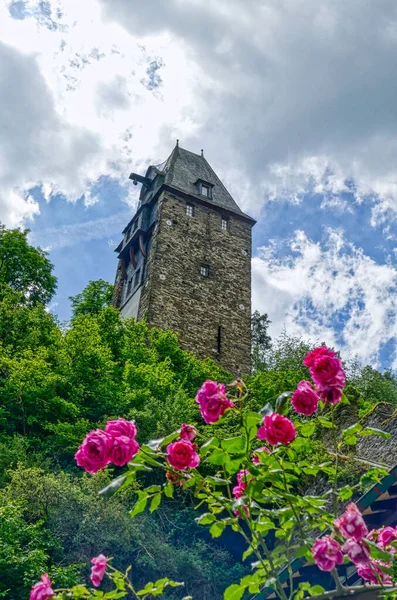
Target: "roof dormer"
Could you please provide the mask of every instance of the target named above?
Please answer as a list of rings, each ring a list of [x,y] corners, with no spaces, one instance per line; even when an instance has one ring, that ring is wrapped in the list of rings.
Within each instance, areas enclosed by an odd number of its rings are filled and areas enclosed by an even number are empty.
[[[214,184],[199,178],[195,183],[196,191],[196,193],[208,199],[212,199],[212,189],[214,186]]]

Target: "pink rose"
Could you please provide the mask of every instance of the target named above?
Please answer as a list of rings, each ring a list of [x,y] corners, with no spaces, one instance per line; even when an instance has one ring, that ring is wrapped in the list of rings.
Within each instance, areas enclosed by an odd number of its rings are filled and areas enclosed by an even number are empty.
[[[310,416],[316,412],[318,408],[318,403],[319,399],[316,393],[309,382],[302,380],[298,385],[296,390],[291,397],[291,401],[294,408],[297,413],[302,414],[306,416]]]
[[[257,436],[261,440],[265,439],[269,443],[273,445],[281,444],[285,445],[288,444],[294,440],[296,436],[296,431],[292,422],[287,418],[277,413],[273,413],[264,417],[262,426],[258,429]]]
[[[248,470],[245,469],[241,470],[237,473],[237,479],[238,485],[242,485],[246,486],[251,480],[252,482],[252,477],[251,473]]]
[[[90,578],[92,582],[95,587],[99,587],[104,576],[106,571],[107,565],[107,558],[103,554],[99,554],[98,556],[91,559],[93,566],[91,569],[91,573]]]
[[[227,408],[233,408],[234,404],[226,396],[226,387],[222,384],[218,384],[212,380],[207,380],[198,391],[196,397],[196,402],[199,404],[202,417],[206,423],[211,424],[216,423],[222,415],[223,416]]]
[[[263,447],[258,448],[253,452],[252,457],[252,462],[256,465],[261,464],[260,456],[258,456],[258,454],[263,453],[270,453],[270,450],[265,446],[261,446]]]
[[[318,394],[320,399],[325,403],[335,405],[339,403],[342,398],[343,393],[341,388],[337,387],[331,387],[328,389],[317,389]]]
[[[338,518],[334,520],[334,524],[344,538],[352,538],[357,542],[361,541],[368,533],[368,529],[360,512],[354,503],[350,503],[347,507],[345,512]]]
[[[111,462],[118,466],[123,466],[129,462],[138,452],[140,447],[137,441],[124,435],[122,435],[113,438],[113,444],[110,453],[109,458]]]
[[[172,467],[177,470],[183,470],[187,468],[194,468],[198,466],[200,462],[200,456],[196,453],[192,443],[186,440],[180,440],[167,445],[167,460]]]
[[[100,469],[104,468],[110,461],[109,455],[112,447],[113,439],[109,434],[99,429],[97,429],[88,434],[76,453],[75,458],[78,465],[82,467],[87,471],[91,473],[95,473]]]
[[[182,424],[180,432],[180,438],[184,440],[191,441],[193,441],[197,435],[197,431],[193,426],[186,424]]]
[[[352,563],[357,564],[365,564],[370,562],[370,554],[368,546],[365,544],[364,539],[357,543],[353,538],[349,538],[343,545],[342,550],[345,554],[347,554]]]
[[[321,346],[308,353],[303,361],[303,364],[310,369],[313,365],[316,359],[320,357],[321,356],[326,356],[333,357],[337,354],[336,353],[330,350],[325,346]]]
[[[232,492],[235,498],[237,499],[243,496],[245,491],[246,486],[237,485],[233,487]]]
[[[51,582],[47,574],[43,574],[41,577],[41,581],[33,585],[31,589],[29,600],[46,600],[54,596],[54,592],[51,586]]]
[[[318,567],[323,571],[332,571],[338,563],[338,565],[343,563],[344,558],[340,546],[340,544],[329,536],[324,536],[316,540],[312,547],[313,557]]]
[[[397,529],[388,526],[380,529],[378,533],[378,543],[380,547],[384,549],[386,547],[393,541],[397,539]]]
[[[331,387],[343,388],[345,385],[345,374],[342,367],[342,364],[339,358],[326,355],[322,355],[315,359],[310,369],[311,376],[318,390],[327,390]]]
[[[119,418],[121,419],[108,421],[105,429],[106,433],[107,433],[113,437],[125,436],[132,439],[136,437],[137,433],[137,429],[134,421],[129,421],[123,418]]]
[[[372,561],[367,564],[360,564],[357,569],[357,574],[364,580],[378,585],[380,580],[385,585],[391,585],[392,583],[391,577],[380,569],[378,565],[383,564],[378,561]]]

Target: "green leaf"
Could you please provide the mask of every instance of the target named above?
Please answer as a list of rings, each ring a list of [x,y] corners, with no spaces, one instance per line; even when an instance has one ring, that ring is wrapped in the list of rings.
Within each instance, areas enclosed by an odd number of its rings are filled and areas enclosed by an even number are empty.
[[[345,486],[339,490],[338,496],[342,501],[347,500],[351,498],[353,494],[353,491],[351,487],[349,486]]]
[[[205,513],[194,520],[198,523],[202,525],[205,525],[213,523],[215,520],[215,516],[211,513]]]
[[[222,521],[218,521],[214,522],[210,529],[210,532],[213,538],[217,538],[221,536],[225,528],[226,524]]]
[[[304,437],[310,437],[315,432],[316,428],[316,424],[314,423],[306,423],[308,424],[304,424],[300,429],[300,434]]]
[[[393,559],[393,555],[390,553],[383,550],[373,542],[366,539],[365,541],[369,547],[371,557],[375,559],[380,560],[386,562],[391,562]]]
[[[358,438],[354,435],[350,436],[346,436],[343,440],[344,443],[348,445],[355,445],[357,444]]]
[[[200,453],[202,456],[206,455],[211,448],[218,448],[220,443],[219,439],[212,437],[206,442],[202,445],[200,449]]]
[[[378,468],[374,468],[368,470],[360,479],[360,484],[363,486],[367,486],[376,483],[380,482],[382,478],[386,476],[389,472],[385,469]]]
[[[278,397],[275,404],[275,412],[279,414],[284,414],[285,411],[287,407],[287,401],[293,393],[289,391],[286,392],[284,392],[278,396]]]
[[[243,422],[245,426],[249,429],[252,427],[257,426],[261,421],[263,417],[261,414],[254,412],[248,412],[243,415]]]
[[[148,496],[142,492],[138,492],[139,496],[139,498],[134,507],[130,512],[130,516],[133,517],[141,513],[145,510],[147,504],[148,498]]]
[[[160,447],[168,444],[172,442],[179,437],[180,433],[180,431],[178,430],[162,438],[157,439],[149,441],[147,445],[150,449],[155,450],[159,449]]]
[[[152,513],[159,507],[161,500],[162,496],[161,493],[157,493],[159,494],[154,495],[151,502],[150,509],[149,508],[151,514]]]
[[[107,486],[98,492],[103,497],[107,498],[113,495],[123,484],[126,480],[126,476],[120,476],[114,480]]]
[[[168,484],[164,486],[164,492],[166,496],[166,497],[171,498],[173,497],[174,489],[173,485],[169,483]]]
[[[239,585],[240,584],[233,584],[227,588],[224,593],[224,600],[240,600],[242,597],[244,593],[245,589],[244,587]]]
[[[225,452],[220,449],[216,449],[205,461],[211,464],[217,465],[221,465],[225,464],[228,460],[229,459],[229,455]]]
[[[310,588],[308,591],[311,596],[318,595],[325,593],[325,589],[320,585],[315,585],[311,587]]]
[[[253,551],[253,549],[251,545],[247,550],[243,553],[242,558],[243,561],[251,555],[252,555]]]
[[[240,453],[244,451],[246,442],[245,438],[241,436],[227,439],[222,440],[221,445],[224,450],[232,454],[236,453]]]
[[[342,435],[343,437],[348,436],[350,436],[359,432],[362,431],[363,428],[361,424],[360,423],[356,423],[356,424],[350,426],[342,431]]]
[[[390,433],[382,431],[382,430],[375,428],[370,427],[366,427],[361,431],[359,435],[361,436],[378,435],[384,439],[389,439],[390,437]]]
[[[326,428],[331,428],[335,427],[332,423],[332,422],[327,419],[327,418],[319,416],[318,419],[318,420],[323,427]]]

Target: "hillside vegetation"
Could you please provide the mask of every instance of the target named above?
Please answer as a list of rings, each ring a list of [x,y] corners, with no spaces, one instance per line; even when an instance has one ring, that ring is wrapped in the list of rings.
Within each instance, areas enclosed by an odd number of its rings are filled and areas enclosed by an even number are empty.
[[[45,308],[56,290],[56,280],[46,253],[27,244],[27,231],[0,228],[0,541],[0,597],[18,600],[27,598],[31,585],[46,571],[62,586],[77,584],[86,573],[90,558],[100,552],[116,557],[120,569],[133,563],[133,576],[138,584],[163,576],[185,581],[185,590],[170,592],[168,597],[181,597],[194,591],[194,600],[221,599],[223,589],[247,572],[240,559],[244,549],[232,538],[222,538],[215,544],[193,520],[197,513],[187,492],[180,492],[153,515],[145,514],[133,520],[129,517],[131,498],[127,492],[105,500],[96,494],[117,472],[117,467],[90,477],[75,466],[74,453],[87,432],[119,416],[138,421],[140,443],[177,429],[182,422],[194,424],[198,417],[194,395],[205,379],[229,383],[233,377],[210,360],[199,360],[191,353],[181,351],[176,334],[148,328],[147,323],[121,319],[120,314],[110,306],[111,286],[104,281],[90,282],[83,292],[71,299],[73,316],[69,324],[62,324]],[[254,344],[255,374],[247,379],[255,410],[274,400],[281,392],[293,389],[307,374],[301,360],[310,347],[302,341],[285,335],[273,342],[267,334],[268,320],[256,317]],[[362,412],[382,399],[397,404],[397,390],[395,376],[352,363],[347,367],[350,378],[347,394],[357,402]],[[232,430],[233,424],[226,419],[221,427]]]

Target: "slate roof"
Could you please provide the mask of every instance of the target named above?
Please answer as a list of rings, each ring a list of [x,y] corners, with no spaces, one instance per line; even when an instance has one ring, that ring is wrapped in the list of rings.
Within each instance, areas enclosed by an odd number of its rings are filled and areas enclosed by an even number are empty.
[[[176,145],[168,159],[162,164],[157,166],[157,169],[165,175],[164,184],[174,188],[197,198],[203,201],[204,197],[197,193],[196,183],[198,179],[213,185],[211,199],[205,198],[205,201],[254,221],[254,219],[243,213],[212,168],[204,157],[184,149]]]

